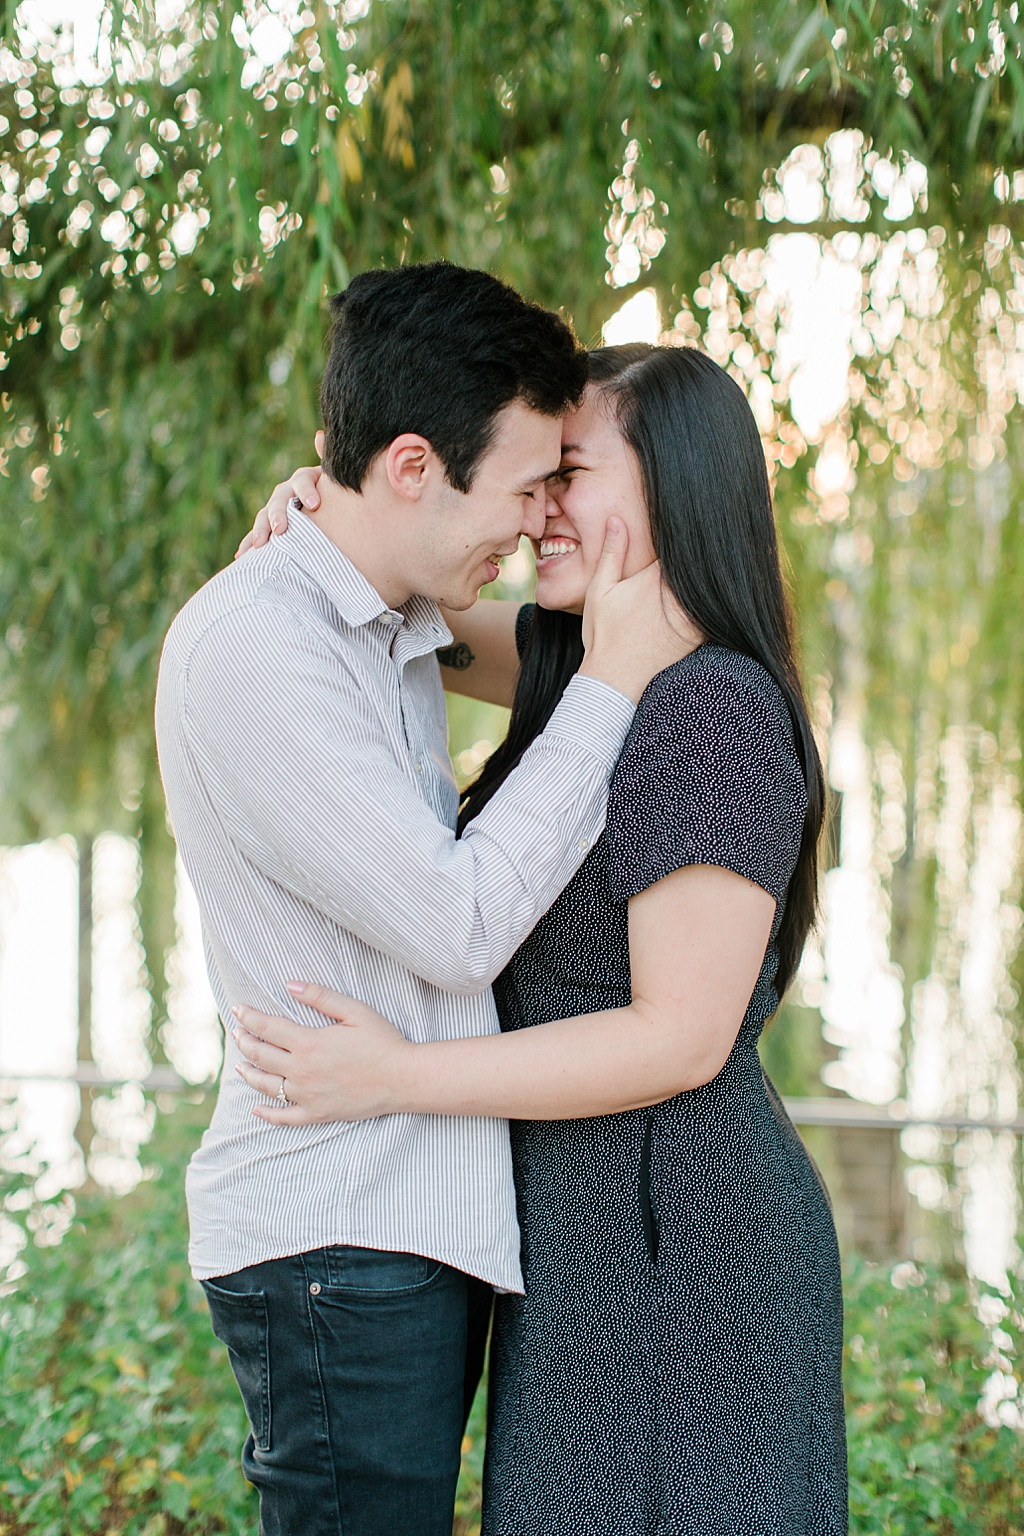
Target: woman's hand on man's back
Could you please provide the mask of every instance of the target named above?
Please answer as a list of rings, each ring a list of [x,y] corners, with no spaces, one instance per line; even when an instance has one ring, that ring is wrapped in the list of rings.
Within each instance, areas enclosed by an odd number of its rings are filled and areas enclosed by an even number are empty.
[[[289,479],[276,485],[267,503],[257,514],[252,530],[243,538],[235,555],[236,560],[252,549],[265,545],[274,534],[283,534],[287,529],[290,502],[297,500],[301,505],[301,511],[315,512],[320,504],[318,483],[323,472],[320,464],[298,468]]]

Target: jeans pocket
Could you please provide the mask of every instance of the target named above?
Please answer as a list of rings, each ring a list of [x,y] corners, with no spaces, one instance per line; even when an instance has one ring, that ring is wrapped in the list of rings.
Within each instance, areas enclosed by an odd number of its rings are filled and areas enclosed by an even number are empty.
[[[440,1261],[414,1254],[341,1245],[323,1250],[328,1285],[333,1288],[379,1293],[390,1293],[415,1290],[430,1284],[445,1267]]]
[[[268,1311],[265,1292],[233,1292],[203,1280],[211,1316],[213,1331],[227,1348],[232,1369],[242,1397],[256,1449],[267,1453],[271,1447],[271,1414]]]

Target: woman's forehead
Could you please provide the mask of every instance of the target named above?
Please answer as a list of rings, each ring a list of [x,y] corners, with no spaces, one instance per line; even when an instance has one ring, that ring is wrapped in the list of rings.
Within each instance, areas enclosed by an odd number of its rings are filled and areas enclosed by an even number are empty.
[[[603,392],[591,384],[587,389],[579,406],[567,412],[563,418],[562,439],[562,454],[573,451],[582,451],[619,435],[614,413]]]
[[[561,447],[561,459],[584,457],[618,457],[621,453],[622,439],[615,423],[603,413],[597,413],[585,421],[567,419],[563,428]]]

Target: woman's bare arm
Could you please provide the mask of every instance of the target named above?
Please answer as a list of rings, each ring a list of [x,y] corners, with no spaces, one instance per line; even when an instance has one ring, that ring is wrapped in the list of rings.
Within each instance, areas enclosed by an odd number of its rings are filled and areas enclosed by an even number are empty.
[[[527,1119],[569,1119],[611,1114],[659,1102],[709,1081],[719,1073],[734,1045],[762,965],[775,912],[775,900],[760,887],[721,867],[696,865],[676,870],[630,901],[629,918],[633,1000],[629,1006],[503,1034],[421,1044],[409,1042],[375,1011],[320,987],[288,984],[297,1000],[339,1021],[342,1027],[313,1029],[243,1008],[235,1011],[244,1027],[235,1037],[248,1061],[238,1069],[249,1084],[274,1097],[285,1078],[290,1107],[261,1105],[253,1112],[273,1123],[295,1124],[408,1112]]]
[[[510,601],[479,599],[471,608],[461,611],[442,609],[442,614],[453,635],[453,645],[438,652],[445,690],[490,703],[510,707],[519,673],[519,660],[515,638],[516,621],[521,605]]]

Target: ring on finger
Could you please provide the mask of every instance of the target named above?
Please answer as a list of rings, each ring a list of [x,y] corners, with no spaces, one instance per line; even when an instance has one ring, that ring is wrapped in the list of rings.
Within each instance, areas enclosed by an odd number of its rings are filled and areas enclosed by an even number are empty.
[[[284,1107],[291,1106],[292,1101],[287,1097],[285,1089],[285,1078],[282,1076],[280,1086],[276,1097]]]

